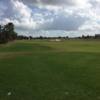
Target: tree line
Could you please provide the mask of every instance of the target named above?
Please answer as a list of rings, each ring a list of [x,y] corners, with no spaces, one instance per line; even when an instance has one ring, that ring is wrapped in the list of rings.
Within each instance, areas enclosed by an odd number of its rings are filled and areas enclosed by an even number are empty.
[[[67,39],[72,39],[69,37],[68,36],[62,37],[46,37],[42,36],[38,37],[27,36],[21,35],[17,35],[17,34],[14,30],[15,28],[13,23],[10,22],[5,25],[0,25],[0,43],[6,43],[10,41],[12,41],[16,39],[19,40],[23,40],[23,39],[27,40],[36,39],[42,39],[40,40],[45,39],[65,39],[66,40]],[[82,35],[81,37],[77,37],[71,38],[73,39],[100,39],[100,34],[95,34],[95,36],[91,36],[87,35],[87,36]]]
[[[10,22],[5,25],[0,25],[0,43],[7,43],[7,42],[15,40],[17,38],[17,34],[14,30],[14,24]]]

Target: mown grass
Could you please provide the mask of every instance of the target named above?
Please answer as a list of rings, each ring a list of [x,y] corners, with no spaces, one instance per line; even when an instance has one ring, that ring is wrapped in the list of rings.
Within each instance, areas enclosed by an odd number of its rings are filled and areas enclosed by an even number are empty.
[[[2,46],[0,46],[0,100],[99,100],[100,98],[100,42],[98,41],[87,41],[72,40],[68,41],[57,42],[41,41],[17,41],[9,45],[9,44]],[[8,92],[11,92],[11,95],[7,95]]]

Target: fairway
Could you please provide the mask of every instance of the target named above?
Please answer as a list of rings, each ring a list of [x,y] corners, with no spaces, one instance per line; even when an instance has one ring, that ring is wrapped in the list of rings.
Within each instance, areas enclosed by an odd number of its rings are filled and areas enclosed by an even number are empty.
[[[51,41],[53,42],[51,42],[47,40],[18,40],[20,41],[16,41],[4,45],[0,45],[0,100],[100,100],[100,41],[98,40],[69,40],[58,42]]]

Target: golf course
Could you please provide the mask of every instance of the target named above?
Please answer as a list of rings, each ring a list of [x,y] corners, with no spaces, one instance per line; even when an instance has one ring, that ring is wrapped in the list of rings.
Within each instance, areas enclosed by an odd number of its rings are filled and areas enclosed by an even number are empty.
[[[40,40],[15,40],[17,41],[6,43],[8,44],[0,44],[0,100],[100,100],[100,40],[65,40],[57,42],[58,41]]]

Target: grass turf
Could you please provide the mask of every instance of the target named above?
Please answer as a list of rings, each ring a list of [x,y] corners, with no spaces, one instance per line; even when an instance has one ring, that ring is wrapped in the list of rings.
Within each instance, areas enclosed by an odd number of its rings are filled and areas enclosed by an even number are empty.
[[[72,40],[68,41],[59,42],[39,41],[17,41],[13,43],[5,45],[1,45],[0,48],[0,100],[99,100],[100,98],[100,42],[98,41],[93,41],[95,40],[89,41]],[[10,91],[12,95],[7,95]]]

